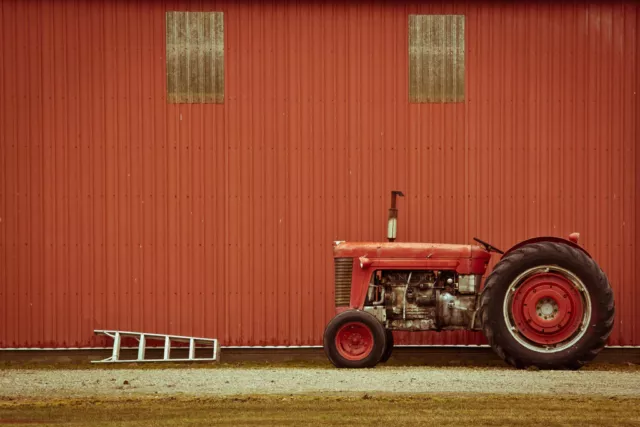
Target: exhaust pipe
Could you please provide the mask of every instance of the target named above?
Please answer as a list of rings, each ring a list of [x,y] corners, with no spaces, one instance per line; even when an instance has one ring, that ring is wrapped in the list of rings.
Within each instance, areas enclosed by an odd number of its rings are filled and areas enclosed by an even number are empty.
[[[393,242],[396,238],[397,232],[397,213],[396,202],[397,196],[405,197],[401,191],[391,191],[391,207],[389,210],[388,216],[387,237],[389,242]]]

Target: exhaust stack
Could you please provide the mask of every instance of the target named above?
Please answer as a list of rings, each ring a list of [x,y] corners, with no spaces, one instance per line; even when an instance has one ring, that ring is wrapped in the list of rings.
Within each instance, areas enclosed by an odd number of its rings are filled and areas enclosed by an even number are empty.
[[[397,196],[405,197],[401,191],[391,191],[391,207],[389,210],[388,216],[387,237],[389,242],[393,242],[396,238],[397,232],[397,215],[396,200]]]

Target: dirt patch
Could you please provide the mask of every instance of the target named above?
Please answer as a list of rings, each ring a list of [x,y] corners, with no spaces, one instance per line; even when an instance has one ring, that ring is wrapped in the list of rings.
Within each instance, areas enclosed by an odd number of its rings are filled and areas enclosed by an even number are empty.
[[[639,398],[619,398],[555,396],[552,400],[547,396],[523,396],[448,394],[439,395],[381,395],[363,394],[348,396],[240,396],[224,398],[178,398],[103,400],[60,400],[32,401],[16,400],[0,402],[0,419],[10,419],[25,423],[37,422],[52,425],[84,425],[101,426],[125,424],[129,426],[229,425],[421,425],[455,426],[466,425],[517,425],[521,426],[556,425],[639,425]]]

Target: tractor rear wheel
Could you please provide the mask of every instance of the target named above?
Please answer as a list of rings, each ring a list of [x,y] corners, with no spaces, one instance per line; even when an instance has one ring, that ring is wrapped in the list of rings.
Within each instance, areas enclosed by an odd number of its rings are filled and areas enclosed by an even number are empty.
[[[577,369],[593,359],[603,349],[612,330],[615,312],[613,292],[606,276],[593,259],[584,252],[567,244],[552,242],[540,242],[526,245],[504,256],[487,279],[481,298],[480,313],[484,334],[495,352],[508,363],[517,368],[533,366],[543,369]]]
[[[325,353],[334,366],[341,368],[367,368],[374,367],[380,360],[386,348],[387,339],[385,329],[378,319],[369,313],[358,310],[348,310],[337,315],[330,321],[325,330],[323,340],[323,345]]]

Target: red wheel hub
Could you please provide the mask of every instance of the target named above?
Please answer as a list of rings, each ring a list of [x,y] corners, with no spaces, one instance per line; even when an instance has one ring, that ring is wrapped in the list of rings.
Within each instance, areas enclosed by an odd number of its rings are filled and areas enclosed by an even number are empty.
[[[552,345],[560,343],[571,337],[579,330],[584,315],[584,303],[580,292],[571,281],[561,275],[553,273],[541,273],[528,278],[516,291],[512,300],[511,309],[515,326],[522,335],[537,344],[544,345]]]
[[[358,322],[349,322],[342,326],[337,332],[335,340],[336,348],[339,354],[346,359],[352,361],[365,359],[370,354],[373,349],[374,343],[373,335],[370,329],[364,323]]]

